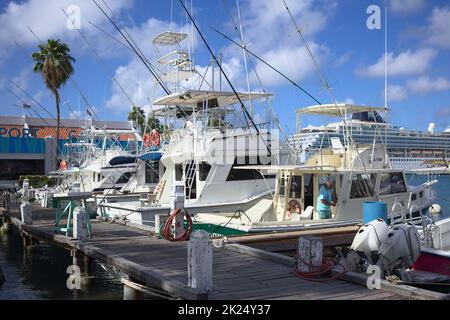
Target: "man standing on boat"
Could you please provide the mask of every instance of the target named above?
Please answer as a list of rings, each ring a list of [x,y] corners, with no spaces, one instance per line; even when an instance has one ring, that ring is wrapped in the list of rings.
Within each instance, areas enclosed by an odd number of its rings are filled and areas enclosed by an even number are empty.
[[[335,192],[333,188],[333,183],[329,178],[325,183],[325,184],[321,186],[318,197],[317,206],[317,210],[319,219],[329,219],[332,217],[331,210],[331,206],[335,206],[337,202],[337,197]]]

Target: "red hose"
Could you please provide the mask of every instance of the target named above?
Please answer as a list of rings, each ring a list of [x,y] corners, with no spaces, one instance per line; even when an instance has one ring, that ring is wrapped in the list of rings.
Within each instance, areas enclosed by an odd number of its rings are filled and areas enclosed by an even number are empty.
[[[180,214],[181,210],[180,208],[173,210],[169,217],[165,223],[163,228],[161,234],[163,238],[169,241],[185,241],[189,240],[190,235],[192,232],[193,228],[193,224],[192,219],[187,210],[185,208],[184,211],[184,215],[185,215],[188,222],[188,229],[181,235],[177,237],[176,238],[172,232],[172,224],[177,215]]]
[[[347,272],[347,269],[343,265],[339,263],[335,264],[331,258],[323,258],[322,264],[319,266],[315,266],[306,262],[302,260],[302,262],[311,268],[315,269],[315,271],[305,272],[299,271],[297,264],[294,268],[294,274],[302,279],[310,281],[324,282],[328,282],[334,280],[338,278]],[[331,277],[325,278],[321,278],[319,277],[328,273],[333,269],[336,264],[343,268],[343,271]]]

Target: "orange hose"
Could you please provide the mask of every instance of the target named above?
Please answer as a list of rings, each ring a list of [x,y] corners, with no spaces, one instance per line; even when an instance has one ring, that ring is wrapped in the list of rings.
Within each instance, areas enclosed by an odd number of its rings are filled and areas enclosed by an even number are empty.
[[[185,208],[184,211],[184,215],[185,215],[188,222],[188,229],[181,235],[177,237],[176,238],[172,232],[172,224],[177,215],[181,213],[181,209],[177,208],[177,209],[173,210],[169,217],[165,223],[161,233],[164,239],[168,240],[169,241],[184,241],[189,240],[190,235],[192,232],[193,228],[193,224],[191,216],[189,214]]]
[[[304,261],[299,258],[301,262],[312,268],[316,269],[316,271],[305,272],[299,271],[297,264],[294,268],[294,274],[302,279],[310,281],[324,282],[325,283],[337,279],[348,271],[343,265],[339,263],[335,264],[331,258],[323,258],[322,264],[319,266],[315,266]],[[319,277],[328,273],[333,269],[336,264],[343,268],[343,271],[331,277],[325,278],[321,278]]]

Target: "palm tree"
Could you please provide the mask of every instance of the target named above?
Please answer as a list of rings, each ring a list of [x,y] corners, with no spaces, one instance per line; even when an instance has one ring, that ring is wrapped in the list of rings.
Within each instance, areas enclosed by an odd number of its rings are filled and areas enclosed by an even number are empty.
[[[56,145],[56,160],[58,164],[58,145],[60,134],[60,99],[59,90],[67,81],[74,72],[72,64],[75,60],[70,54],[70,47],[66,44],[59,41],[61,40],[48,39],[47,43],[40,44],[38,45],[39,51],[32,54],[32,59],[36,62],[33,71],[37,73],[41,73],[45,84],[55,97],[56,103],[57,120]]]
[[[159,119],[152,115],[148,117],[147,125],[148,131],[152,131],[154,129],[160,132],[161,132],[161,125]]]
[[[144,129],[145,123],[145,111],[141,108],[137,106],[132,106],[132,108],[130,112],[128,114],[128,120],[130,121],[134,121],[138,126],[138,127],[141,131]]]

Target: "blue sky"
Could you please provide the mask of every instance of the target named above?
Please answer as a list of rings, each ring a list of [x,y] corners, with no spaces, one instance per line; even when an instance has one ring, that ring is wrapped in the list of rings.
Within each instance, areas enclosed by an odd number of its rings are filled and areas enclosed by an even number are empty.
[[[0,0],[0,86],[1,114],[20,114],[22,110],[13,105],[22,103],[5,89],[11,88],[41,114],[45,114],[34,102],[18,89],[11,86],[11,80],[18,84],[54,115],[54,100],[43,84],[40,75],[33,74],[30,56],[39,42],[27,29],[27,24],[41,39],[58,38],[69,44],[76,59],[74,80],[101,119],[124,120],[131,104],[112,79],[116,78],[130,97],[148,109],[148,100],[153,100],[161,93],[155,88],[154,81],[143,65],[132,53],[100,31],[95,26],[106,30],[119,40],[120,36],[90,0],[38,0],[12,1]],[[435,122],[439,129],[445,129],[450,123],[450,1],[402,0],[389,0],[388,37],[389,106],[392,110],[387,117],[391,122],[408,128],[425,130],[430,122]],[[338,101],[384,106],[384,18],[380,30],[369,30],[366,25],[367,9],[371,4],[380,6],[382,19],[384,15],[384,2],[377,0],[286,0],[305,36]],[[250,49],[267,60],[305,88],[323,103],[330,103],[330,97],[322,86],[310,59],[281,0],[238,0],[245,39]],[[160,0],[104,0],[109,6],[149,59],[154,63],[158,55],[150,40],[157,34],[165,30],[192,31],[178,1]],[[211,30],[210,25],[237,39],[228,11],[237,20],[237,0],[192,0],[195,18],[214,51],[223,53],[224,67],[236,88],[243,89],[247,88],[242,52]],[[311,99],[263,65],[253,60],[265,89],[276,94],[273,105],[281,121],[291,131],[295,129],[294,110],[315,103]],[[70,81],[61,91],[64,104],[62,113],[64,117],[85,116],[85,104]],[[71,5],[78,5],[81,13],[81,31],[100,55],[99,60],[77,31],[66,28],[67,18],[60,8],[66,9]],[[189,46],[194,48],[196,69],[204,73],[210,57],[199,37],[194,32]],[[252,90],[261,90],[252,72],[250,78]],[[326,119],[311,118],[311,122],[317,124]]]

